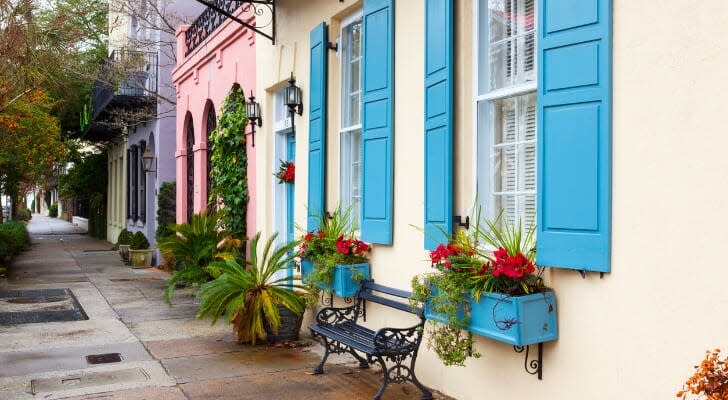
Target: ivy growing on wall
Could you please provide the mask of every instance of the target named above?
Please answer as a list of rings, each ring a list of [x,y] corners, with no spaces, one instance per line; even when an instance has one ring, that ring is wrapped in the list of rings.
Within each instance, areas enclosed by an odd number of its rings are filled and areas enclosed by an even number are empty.
[[[236,82],[222,103],[222,112],[219,118],[216,130],[211,135],[210,141],[211,149],[210,192],[208,200],[210,205],[224,204],[223,221],[230,233],[237,237],[247,236],[247,209],[249,201],[249,192],[247,174],[248,162],[245,129],[247,125],[246,102],[243,89]]]

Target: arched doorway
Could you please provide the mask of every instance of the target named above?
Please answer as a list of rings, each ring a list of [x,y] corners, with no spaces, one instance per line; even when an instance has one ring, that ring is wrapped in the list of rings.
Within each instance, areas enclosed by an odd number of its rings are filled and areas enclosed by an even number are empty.
[[[186,119],[186,147],[187,153],[186,157],[187,185],[187,222],[191,221],[192,216],[194,212],[194,138],[194,132],[193,119],[190,113],[188,111]]]

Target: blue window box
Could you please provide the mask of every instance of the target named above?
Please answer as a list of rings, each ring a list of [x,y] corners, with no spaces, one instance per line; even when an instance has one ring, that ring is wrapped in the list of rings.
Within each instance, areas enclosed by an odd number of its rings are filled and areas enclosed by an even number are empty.
[[[340,297],[351,297],[355,295],[359,287],[360,280],[353,280],[357,274],[365,279],[370,279],[370,270],[369,263],[364,263],[337,265],[335,266],[331,285],[320,282],[317,284],[321,290],[331,292]],[[314,265],[309,259],[303,259],[301,263],[301,272],[303,284],[307,284],[310,280],[309,275],[314,271]]]
[[[467,330],[475,334],[517,346],[522,346],[554,340],[558,339],[556,299],[554,292],[550,290],[541,293],[519,296],[512,296],[496,293],[483,293],[477,303],[474,298],[470,298],[470,318]],[[425,302],[424,309],[425,318],[446,324],[444,315],[434,312],[428,302]],[[465,315],[464,306],[458,312],[458,319],[462,319]]]
[[[471,312],[468,330],[473,333],[516,346],[522,346],[554,340],[558,338],[556,299],[553,291],[548,291],[520,296],[510,296],[497,293],[483,293],[477,302],[472,299],[470,303]]]

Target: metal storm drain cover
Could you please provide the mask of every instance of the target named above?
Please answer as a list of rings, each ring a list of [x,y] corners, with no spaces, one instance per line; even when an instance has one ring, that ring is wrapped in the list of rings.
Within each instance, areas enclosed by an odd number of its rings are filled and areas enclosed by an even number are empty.
[[[119,353],[105,353],[107,354],[88,355],[85,357],[88,364],[98,364],[113,363],[117,363],[122,361],[121,354]]]
[[[84,320],[88,320],[88,316],[80,305],[70,289],[42,289],[40,290],[0,290],[0,325],[7,325],[31,323],[56,322]]]
[[[150,380],[150,375],[142,368],[133,368],[114,371],[93,372],[62,377],[35,379],[31,381],[31,393],[34,395],[41,393],[45,393],[68,390],[109,385],[123,383],[143,382]]]

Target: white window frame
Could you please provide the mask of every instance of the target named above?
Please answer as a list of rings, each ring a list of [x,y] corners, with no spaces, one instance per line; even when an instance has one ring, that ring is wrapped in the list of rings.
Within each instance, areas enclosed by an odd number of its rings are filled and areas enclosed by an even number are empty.
[[[340,202],[344,210],[353,204],[352,199],[357,196],[361,207],[361,190],[362,180],[361,161],[362,157],[361,153],[362,109],[361,96],[362,92],[363,44],[363,34],[360,40],[361,46],[359,61],[359,74],[360,78],[359,91],[360,100],[359,105],[359,123],[345,126],[345,115],[350,112],[348,108],[348,97],[352,94],[347,90],[350,86],[346,72],[349,61],[346,56],[347,52],[344,31],[350,25],[358,21],[363,24],[363,10],[359,9],[342,20],[339,35],[339,48],[341,52],[339,56],[340,69],[340,124],[339,128],[340,150],[340,189]],[[352,156],[351,152],[352,134],[358,131],[360,143],[359,150],[359,195],[354,197],[352,183]],[[354,211],[357,218],[353,221],[358,235],[361,225],[361,209]]]
[[[280,161],[287,159],[287,136],[291,131],[290,116],[285,105],[279,109],[277,103],[283,104],[284,94],[284,89],[281,89],[273,93],[273,113],[274,117],[273,130],[273,154],[271,167],[273,172],[277,172],[280,166]],[[278,183],[278,179],[271,179],[272,185],[272,193],[274,194],[273,221],[274,231],[279,233],[276,241],[278,245],[283,245],[287,240],[287,233],[285,230],[288,219],[287,200],[287,194],[286,185]]]
[[[474,79],[472,80],[473,100],[472,109],[473,143],[477,143],[473,147],[472,168],[475,172],[472,177],[472,187],[477,188],[474,192],[472,202],[483,208],[483,216],[487,218],[493,218],[497,216],[495,197],[495,182],[491,179],[494,166],[492,150],[495,146],[494,139],[495,135],[491,128],[493,122],[487,119],[483,120],[479,117],[481,113],[480,107],[484,106],[486,112],[494,101],[532,93],[536,95],[539,69],[537,52],[538,40],[538,26],[540,11],[537,0],[534,0],[534,81],[488,91],[481,95],[481,81],[490,82],[490,73],[487,56],[481,64],[481,46],[488,46],[488,29],[487,0],[473,0],[473,27],[474,37],[472,50]],[[481,3],[485,3],[486,9],[482,10]],[[481,129],[479,125],[483,123],[487,126]],[[489,159],[486,164],[484,161],[486,154]],[[514,196],[523,192],[513,192]],[[488,168],[483,168],[484,162]],[[481,37],[482,29],[485,34]],[[488,189],[483,192],[483,188]],[[485,15],[480,14],[484,11]]]

